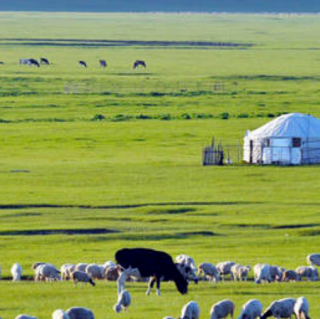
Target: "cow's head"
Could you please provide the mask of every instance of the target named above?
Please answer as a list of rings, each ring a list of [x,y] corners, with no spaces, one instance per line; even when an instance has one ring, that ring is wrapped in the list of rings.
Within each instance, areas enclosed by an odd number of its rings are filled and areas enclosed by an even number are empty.
[[[188,282],[180,273],[179,276],[176,277],[175,283],[178,290],[181,294],[186,294],[188,291]]]

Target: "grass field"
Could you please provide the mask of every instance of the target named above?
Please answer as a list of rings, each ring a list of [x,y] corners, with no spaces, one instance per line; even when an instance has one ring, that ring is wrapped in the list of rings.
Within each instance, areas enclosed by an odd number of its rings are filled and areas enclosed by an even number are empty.
[[[210,142],[212,136],[231,143],[241,142],[246,130],[256,128],[283,112],[304,112],[320,117],[320,65],[320,17],[316,15],[108,14],[88,14],[0,13],[0,60],[5,62],[0,68],[0,239],[2,277],[8,278],[11,265],[18,261],[23,267],[25,276],[32,276],[31,264],[40,260],[59,265],[68,262],[104,262],[112,258],[118,248],[142,246],[165,250],[174,256],[183,252],[193,256],[197,263],[230,260],[245,264],[264,262],[280,265],[290,269],[306,264],[306,254],[319,251],[320,237],[320,167],[262,167],[243,165],[224,167],[201,167],[201,149]],[[198,300],[202,310],[202,318],[208,317],[211,303],[229,297],[236,302],[238,315],[241,304],[252,298],[260,298],[265,306],[273,299],[303,295],[310,300],[312,318],[320,315],[318,300],[319,283],[274,284],[258,286],[252,283],[221,283],[214,285],[202,282],[197,286],[191,284],[188,296],[178,296],[172,284],[164,284],[161,297],[145,297],[146,284],[128,284],[134,303],[127,313],[118,316],[135,319],[160,318],[166,315],[178,315],[183,304],[191,299]],[[73,288],[71,283],[37,284],[30,282],[13,283],[3,280],[0,284],[0,317],[10,319],[22,312],[48,319],[53,310],[77,305],[92,308],[98,319],[115,317],[112,307],[116,299],[115,283],[98,282],[97,287]],[[19,58],[46,57],[54,64],[37,69],[18,65]],[[132,64],[137,58],[147,61],[147,70],[132,70]],[[98,59],[106,59],[109,67],[102,71],[98,66]],[[78,60],[87,60],[88,69],[78,68]],[[75,234],[80,230],[87,230],[85,235]]]

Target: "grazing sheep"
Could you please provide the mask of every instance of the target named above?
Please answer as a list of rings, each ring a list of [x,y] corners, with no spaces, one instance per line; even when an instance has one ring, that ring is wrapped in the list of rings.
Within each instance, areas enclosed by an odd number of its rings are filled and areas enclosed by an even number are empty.
[[[53,281],[57,280],[60,281],[61,279],[60,275],[60,271],[56,269],[56,267],[50,264],[42,264],[44,265],[39,265],[36,269],[35,281],[43,280],[48,281]]]
[[[78,263],[75,267],[75,271],[80,271],[85,272],[86,270],[86,266],[87,268],[88,264],[82,263]]]
[[[296,302],[294,306],[294,312],[296,319],[310,319],[309,314],[309,305],[307,299],[304,297],[299,297],[296,301]]]
[[[85,284],[89,283],[93,286],[95,286],[95,284],[94,282],[88,274],[84,272],[80,271],[75,271],[71,274],[71,278],[74,282],[75,286],[76,286],[78,282],[85,283]]]
[[[308,264],[312,266],[315,265],[320,266],[320,254],[316,253],[312,254],[311,254],[307,256],[307,260]]]
[[[183,254],[176,256],[176,262],[179,263],[184,264],[188,266],[192,269],[196,271],[197,269],[195,265],[194,259],[187,255]]]
[[[225,262],[221,262],[216,265],[216,267],[219,272],[222,279],[223,280],[226,278],[224,277],[230,274],[231,276],[231,267],[236,264],[235,262],[227,261]]]
[[[69,315],[61,309],[58,309],[54,311],[52,315],[52,319],[70,319]]]
[[[65,264],[63,265],[62,265],[60,269],[61,273],[62,280],[70,280],[71,276],[71,274],[75,269],[75,265],[71,264]]]
[[[254,267],[254,273],[255,281],[258,285],[259,284],[263,281],[271,283],[270,266],[267,264],[259,264]]]
[[[103,268],[100,266],[96,264],[90,264],[86,267],[85,272],[93,279],[103,279],[105,276],[105,268]]]
[[[248,274],[251,268],[248,264],[248,266],[244,266],[237,264],[235,265],[233,265],[230,270],[233,278],[236,282],[236,280],[242,281],[243,280],[247,281]]]
[[[230,318],[233,319],[235,305],[231,300],[225,299],[227,300],[223,300],[215,304],[211,307],[210,314],[210,319],[225,319],[229,314],[230,316]]]
[[[176,266],[184,278],[188,281],[193,281],[197,284],[199,280],[199,279],[196,273],[196,270],[185,264],[181,263],[175,263]]]
[[[69,315],[70,319],[93,319],[95,318],[93,313],[90,309],[81,307],[74,307],[69,309],[65,312]]]
[[[297,273],[300,279],[305,278],[309,281],[318,281],[319,276],[317,268],[316,268],[312,266],[301,266],[296,269],[296,273]]]
[[[103,266],[107,269],[110,267],[116,267],[116,263],[115,263],[112,261],[108,261],[104,263]]]
[[[38,319],[36,317],[30,316],[25,314],[21,314],[19,315],[14,319]]]
[[[108,267],[106,270],[105,275],[105,279],[109,281],[117,281],[119,277],[119,275],[118,270],[116,266],[112,267]]]
[[[270,266],[270,275],[271,279],[273,282],[276,281],[281,281],[281,280],[283,276],[284,271],[285,273],[285,269],[281,267],[275,266]]]
[[[19,281],[21,280],[22,270],[22,266],[17,263],[15,263],[11,268],[11,272],[13,279],[13,281]]]
[[[120,313],[122,310],[122,308],[125,312],[131,303],[131,296],[129,292],[125,290],[119,294],[117,303],[113,306],[115,307],[113,308],[116,313]]]
[[[261,316],[261,315],[263,308],[263,307],[260,301],[256,299],[252,299],[243,305],[241,313],[238,319],[255,319]]]
[[[283,275],[282,280],[283,282],[294,281],[299,281],[300,279],[299,275],[293,270],[286,270]]]
[[[272,302],[262,315],[260,318],[265,319],[272,316],[278,319],[281,318],[291,318],[291,317],[294,313],[294,306],[296,302],[297,301],[293,298],[287,298]]]
[[[198,275],[199,276],[202,274],[210,280],[216,282],[220,281],[219,280],[219,276],[220,276],[219,272],[216,267],[212,264],[207,262],[203,263],[202,262],[199,266],[199,270]]]
[[[200,316],[200,309],[196,301],[191,301],[188,303],[182,308],[181,315],[180,319],[198,319]]]

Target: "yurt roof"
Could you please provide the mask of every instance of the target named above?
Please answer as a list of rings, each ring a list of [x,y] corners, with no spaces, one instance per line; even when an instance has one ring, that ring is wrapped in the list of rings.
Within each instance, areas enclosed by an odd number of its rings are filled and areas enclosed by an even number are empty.
[[[261,127],[249,133],[250,138],[282,137],[286,138],[290,138],[295,137],[304,139],[305,138],[320,138],[320,120],[310,115],[303,114],[299,113],[289,113],[281,116],[267,123]]]

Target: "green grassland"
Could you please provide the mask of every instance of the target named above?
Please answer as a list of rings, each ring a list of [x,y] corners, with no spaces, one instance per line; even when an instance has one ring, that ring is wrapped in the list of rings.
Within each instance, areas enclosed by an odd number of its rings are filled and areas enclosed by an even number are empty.
[[[183,252],[193,256],[197,263],[230,260],[245,264],[267,262],[293,269],[306,263],[306,255],[320,250],[320,167],[263,167],[244,165],[225,167],[201,167],[201,148],[211,142],[211,136],[229,143],[241,143],[246,130],[257,128],[279,114],[287,112],[304,112],[320,117],[320,88],[320,17],[316,15],[136,14],[0,13],[0,60],[6,63],[0,66],[0,263],[4,279],[9,278],[10,266],[16,261],[22,265],[26,276],[32,276],[31,264],[40,260],[59,265],[68,262],[102,262],[112,259],[116,250],[123,247],[148,247],[165,250],[174,256]],[[197,286],[191,284],[188,296],[179,296],[171,283],[164,284],[161,298],[145,296],[145,284],[128,284],[134,303],[127,313],[118,316],[130,318],[161,318],[166,315],[178,315],[183,304],[190,299],[197,300],[202,308],[202,318],[208,317],[211,304],[221,299],[230,298],[236,301],[238,315],[241,304],[251,298],[259,298],[266,306],[272,299],[304,295],[311,301],[311,317],[320,316],[319,283],[274,284],[257,286],[252,283],[220,283],[216,285],[202,282]],[[115,283],[98,282],[96,288],[84,287],[73,288],[71,283],[36,284],[32,282],[12,283],[3,279],[0,283],[0,317],[10,319],[23,312],[47,319],[53,310],[77,305],[92,308],[98,318],[114,318],[112,306],[116,299]],[[46,57],[54,64],[37,69],[18,65],[19,58]],[[147,69],[132,70],[132,64],[137,58],[147,61]],[[103,70],[98,67],[98,59],[107,59],[108,68]],[[84,59],[89,65],[88,69],[80,69],[76,63]],[[216,46],[217,43],[236,43],[240,46]],[[76,234],[85,229],[87,234]]]

